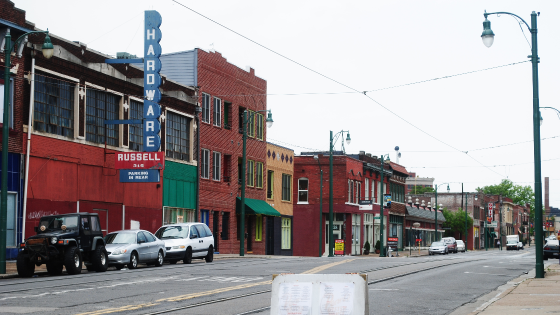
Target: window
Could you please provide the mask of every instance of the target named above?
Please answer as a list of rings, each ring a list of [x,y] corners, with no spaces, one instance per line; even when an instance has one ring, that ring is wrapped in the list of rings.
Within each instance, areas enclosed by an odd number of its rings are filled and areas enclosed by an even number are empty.
[[[210,95],[203,93],[202,98],[202,121],[206,123],[209,123],[210,121]]]
[[[255,235],[255,241],[262,241],[263,220],[263,219],[262,215],[258,215],[256,216]]]
[[[45,132],[70,138],[74,138],[74,87],[70,83],[36,74],[35,79],[34,126],[35,131]],[[12,100],[10,100],[10,114],[13,114],[13,104]],[[3,103],[4,98],[3,94],[4,88],[2,85],[1,99]],[[10,127],[13,127],[13,115],[10,121]],[[3,112],[3,104],[0,111]],[[13,96],[13,88],[11,95]],[[12,89],[14,84],[11,84]]]
[[[17,231],[16,229],[17,225],[17,202],[16,198],[17,194],[13,193],[8,193],[7,204],[7,214],[6,237],[6,246],[11,247],[16,246],[16,242],[17,238],[16,239]]]
[[[376,202],[375,195],[375,191],[376,183],[373,179],[371,182],[371,200],[372,198],[373,202]]]
[[[206,149],[201,149],[201,178],[209,179],[209,155],[210,151]]]
[[[274,172],[269,170],[267,173],[268,174],[267,179],[267,198],[269,199],[273,199],[274,197]]]
[[[247,177],[246,182],[247,186],[252,187],[254,186],[254,172],[255,162],[252,160],[248,160],[247,163]]]
[[[367,178],[365,178],[365,186],[364,190],[365,194],[365,200],[369,200],[369,179]]]
[[[91,216],[90,219],[92,231],[101,231],[99,223],[98,218],[97,216]]]
[[[282,232],[282,242],[281,249],[291,249],[291,219],[289,218],[282,218],[282,224],[281,228]]]
[[[224,116],[224,128],[230,130],[231,128],[231,103],[225,102],[224,103],[224,112],[223,110]]]
[[[352,180],[348,180],[348,203],[352,203],[353,199],[354,191],[354,182]]]
[[[361,197],[361,182],[356,182],[355,200],[354,204],[359,204],[359,201]]]
[[[298,203],[308,203],[308,180],[307,178],[303,178],[298,180]]]
[[[255,112],[250,110],[248,110],[247,115],[248,119],[247,126],[247,136],[251,137],[255,137],[255,125],[254,120],[255,122]]]
[[[214,98],[213,115],[213,122],[214,126],[218,126],[219,127],[221,126],[222,112],[221,103],[221,99],[217,98]]]
[[[143,151],[143,125],[131,124],[129,126],[129,148],[134,151]],[[130,100],[130,110],[129,119],[134,120],[143,120],[143,103],[134,100]]]
[[[228,212],[223,212],[222,219],[222,230],[221,239],[224,240],[228,240],[229,238],[230,217],[230,213]]]
[[[168,207],[164,207],[164,225],[167,224],[194,222],[195,210],[191,209],[179,208]]]
[[[119,116],[120,96],[105,92],[91,89],[86,90],[86,114],[86,140],[92,142],[102,144],[106,142],[107,144],[115,147],[119,146],[119,125],[105,125],[104,120],[118,120]]]
[[[213,180],[220,181],[221,167],[221,154],[218,152],[213,152],[213,157],[212,164],[213,174],[212,178]]]
[[[191,118],[169,111],[167,112],[166,127],[166,139],[165,137],[166,145],[165,147],[166,151],[166,156],[172,158],[185,161],[190,161],[190,132]]]
[[[282,200],[285,201],[291,201],[291,190],[292,176],[288,174],[282,174]]]
[[[262,140],[263,140],[263,115],[258,113],[257,112],[256,117],[255,125],[256,129],[257,139]]]
[[[257,162],[256,165],[256,187],[259,188],[263,188],[263,163],[259,162]]]

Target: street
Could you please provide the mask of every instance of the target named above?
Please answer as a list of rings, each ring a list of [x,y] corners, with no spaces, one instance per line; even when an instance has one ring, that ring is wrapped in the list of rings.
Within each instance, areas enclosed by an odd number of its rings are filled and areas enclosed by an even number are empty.
[[[159,268],[152,267],[117,271],[111,268],[105,273],[88,273],[85,269],[81,275],[41,276],[29,279],[16,278],[0,280],[0,314],[11,314],[40,313],[48,314],[270,314],[271,279],[273,274],[284,273],[342,274],[347,273],[368,273],[369,288],[369,308],[371,314],[449,314],[462,305],[473,310],[477,309],[477,299],[511,280],[523,275],[534,268],[534,248],[520,251],[492,250],[434,256],[382,258],[374,258],[366,256],[351,256],[328,258],[292,257],[217,259],[212,264],[197,260],[191,265],[165,265]]]

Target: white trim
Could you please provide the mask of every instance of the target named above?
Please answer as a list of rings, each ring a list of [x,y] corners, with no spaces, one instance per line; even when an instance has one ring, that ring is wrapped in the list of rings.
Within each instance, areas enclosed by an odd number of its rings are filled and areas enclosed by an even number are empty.
[[[85,81],[86,88],[88,86],[89,86],[96,89],[104,91],[106,91],[106,88],[89,82]]]
[[[144,100],[140,98],[134,97],[136,96],[130,96],[129,94],[129,101],[132,100],[143,103]]]
[[[194,115],[189,114],[170,108],[166,107],[166,110],[181,115],[186,116],[190,118],[194,118]],[[167,121],[167,118],[166,119]]]
[[[68,79],[79,83],[79,79],[69,76],[53,71],[39,66],[35,66],[35,69],[51,74],[58,76],[62,78]]]

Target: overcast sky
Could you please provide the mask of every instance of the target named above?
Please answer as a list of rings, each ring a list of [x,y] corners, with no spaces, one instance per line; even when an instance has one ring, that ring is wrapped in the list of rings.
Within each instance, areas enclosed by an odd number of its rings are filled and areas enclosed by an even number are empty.
[[[170,0],[146,1],[75,1],[13,0],[18,8],[26,10],[28,20],[58,36],[87,44],[89,48],[111,55],[123,51],[142,56],[143,10],[157,10],[162,16],[162,51],[168,53],[198,48],[209,50],[213,47],[232,63],[242,68],[250,65],[268,84],[268,108],[272,110],[275,124],[268,132],[268,141],[292,148],[297,152],[329,149],[329,131],[349,130],[353,141],[346,149],[348,153],[368,152],[374,155],[389,154],[392,161],[396,160],[394,148],[399,145],[401,152],[400,164],[421,177],[434,177],[436,184],[449,183],[452,191],[461,191],[461,182],[469,192],[480,186],[499,183],[505,177],[518,184],[534,186],[532,111],[532,82],[530,62],[443,79],[367,93],[370,98],[354,91],[371,91],[525,61],[531,53],[529,31],[509,15],[490,16],[496,42],[488,49],[481,42],[483,12],[502,11],[515,13],[529,23],[532,10],[542,13],[538,17],[540,105],[559,108],[560,45],[560,2],[556,1],[276,1],[204,1],[178,0],[181,4],[331,79],[326,78],[259,46]],[[560,206],[560,119],[554,110],[542,109],[542,175],[550,177],[551,206]]]

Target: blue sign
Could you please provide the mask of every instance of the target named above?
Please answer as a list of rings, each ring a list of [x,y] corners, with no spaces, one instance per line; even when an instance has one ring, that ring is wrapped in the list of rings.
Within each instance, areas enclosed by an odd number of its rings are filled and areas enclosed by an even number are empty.
[[[162,37],[161,31],[159,28],[162,22],[162,16],[156,11],[145,11],[145,26],[144,49],[144,85],[145,95],[143,115],[144,120],[143,127],[143,152],[155,152],[159,150],[161,142],[159,134],[160,128],[159,118],[161,114],[161,106],[158,104],[161,100],[161,93],[159,89],[162,80],[160,75],[161,67],[161,62],[159,58],[161,54],[161,46],[159,43]]]
[[[153,169],[146,169],[138,170],[140,169],[132,170],[127,170],[121,169],[123,170],[119,170],[120,174],[120,182],[160,182],[160,174],[159,170]]]

